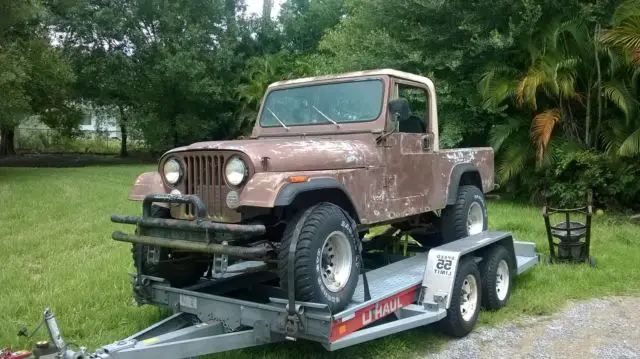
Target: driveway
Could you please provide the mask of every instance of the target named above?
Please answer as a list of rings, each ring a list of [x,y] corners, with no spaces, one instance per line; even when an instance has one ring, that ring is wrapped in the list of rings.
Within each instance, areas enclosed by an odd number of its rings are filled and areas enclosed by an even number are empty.
[[[612,297],[609,298],[570,303],[564,310],[552,316],[531,318],[493,328],[478,328],[463,339],[450,341],[441,352],[424,357],[441,359],[462,358],[466,359],[479,358],[564,358],[568,359],[607,358],[640,358],[640,298],[630,297]]]

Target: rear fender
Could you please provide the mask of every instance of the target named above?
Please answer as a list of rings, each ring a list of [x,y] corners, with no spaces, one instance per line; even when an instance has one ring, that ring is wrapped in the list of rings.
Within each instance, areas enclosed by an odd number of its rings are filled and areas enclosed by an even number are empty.
[[[154,193],[168,193],[168,188],[164,184],[162,180],[161,175],[157,172],[146,172],[141,174],[137,177],[135,182],[129,193],[128,199],[135,201],[142,201],[146,195]]]
[[[483,191],[480,172],[473,164],[467,163],[462,163],[454,166],[450,175],[447,196],[447,205],[451,205],[455,203],[457,198],[458,190],[460,184],[472,184],[478,186]],[[469,181],[472,183],[461,183],[461,180],[466,173],[467,178],[473,178]],[[479,180],[474,180],[475,177]]]

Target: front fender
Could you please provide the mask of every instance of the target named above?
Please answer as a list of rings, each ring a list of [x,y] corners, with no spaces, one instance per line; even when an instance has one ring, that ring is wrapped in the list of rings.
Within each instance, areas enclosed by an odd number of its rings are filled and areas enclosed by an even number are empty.
[[[299,193],[319,189],[339,189],[346,193],[342,185],[333,177],[317,173],[301,172],[294,173],[290,172],[282,173],[262,172],[254,175],[247,184],[240,195],[240,206],[263,207],[270,208],[289,205]],[[309,181],[300,183],[289,183],[288,178],[297,175],[307,175],[310,177]]]
[[[239,206],[254,207],[273,208],[279,192],[287,183],[287,178],[293,174],[287,173],[259,172],[254,175],[247,183],[241,193],[239,199]]]
[[[142,201],[146,195],[153,193],[168,193],[168,188],[166,188],[162,180],[161,175],[157,172],[146,172],[141,174],[137,177],[135,182],[129,193],[128,199],[135,201]]]

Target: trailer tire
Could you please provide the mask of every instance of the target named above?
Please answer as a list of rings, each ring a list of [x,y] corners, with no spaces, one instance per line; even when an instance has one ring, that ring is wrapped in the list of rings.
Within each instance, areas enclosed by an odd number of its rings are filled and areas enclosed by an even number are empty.
[[[141,272],[146,275],[154,276],[162,278],[168,281],[173,287],[182,287],[194,284],[202,277],[208,266],[207,256],[205,255],[186,253],[180,253],[176,262],[169,261],[171,256],[178,256],[172,253],[168,248],[139,244],[133,244],[131,249],[135,268],[141,267]],[[156,218],[171,218],[169,209],[152,204],[150,216]],[[160,260],[156,263],[148,262],[148,255],[150,251],[158,251],[157,255]],[[141,252],[142,264],[138,260],[138,253]]]
[[[348,213],[338,206],[331,203],[323,202],[302,211],[294,216],[285,229],[278,253],[278,264],[280,284],[283,291],[288,292],[289,284],[289,266],[290,246],[293,239],[297,236],[297,241],[294,256],[294,287],[296,300],[327,304],[332,312],[337,312],[345,308],[351,300],[357,284],[361,265],[359,237],[356,229],[355,222]]]
[[[491,310],[496,310],[505,306],[510,297],[513,283],[513,277],[511,272],[512,268],[510,264],[510,258],[508,252],[503,245],[498,245],[489,250],[481,263],[481,273],[483,281],[482,290],[482,300],[484,308]]]
[[[474,327],[477,321],[482,301],[481,288],[481,277],[479,268],[473,258],[469,257],[463,257],[459,263],[452,292],[450,306],[445,317],[437,323],[441,331],[450,336],[459,338],[467,335]]]
[[[446,207],[442,210],[440,225],[440,232],[442,243],[446,243],[481,232],[486,230],[488,226],[488,219],[484,194],[479,188],[473,185],[462,185],[458,189],[455,203]]]

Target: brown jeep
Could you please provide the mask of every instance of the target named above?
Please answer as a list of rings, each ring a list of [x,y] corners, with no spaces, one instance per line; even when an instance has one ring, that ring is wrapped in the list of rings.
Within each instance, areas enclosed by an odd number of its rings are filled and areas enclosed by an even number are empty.
[[[353,295],[362,265],[362,253],[379,247],[388,234],[406,233],[422,246],[428,247],[480,232],[488,228],[484,193],[494,188],[493,151],[489,148],[439,149],[436,89],[431,80],[425,77],[389,69],[384,69],[277,82],[268,86],[250,139],[198,143],[170,150],[160,158],[158,171],[143,173],[137,178],[129,199],[143,201],[143,216],[112,216],[112,221],[137,225],[136,235],[115,231],[113,239],[133,243],[134,260],[138,273],[162,278],[174,286],[188,286],[197,283],[202,277],[223,274],[232,263],[245,263],[241,270],[271,273],[284,291],[292,290],[297,300],[327,304],[334,312],[344,308]],[[384,235],[365,240],[369,227],[391,225]]]

